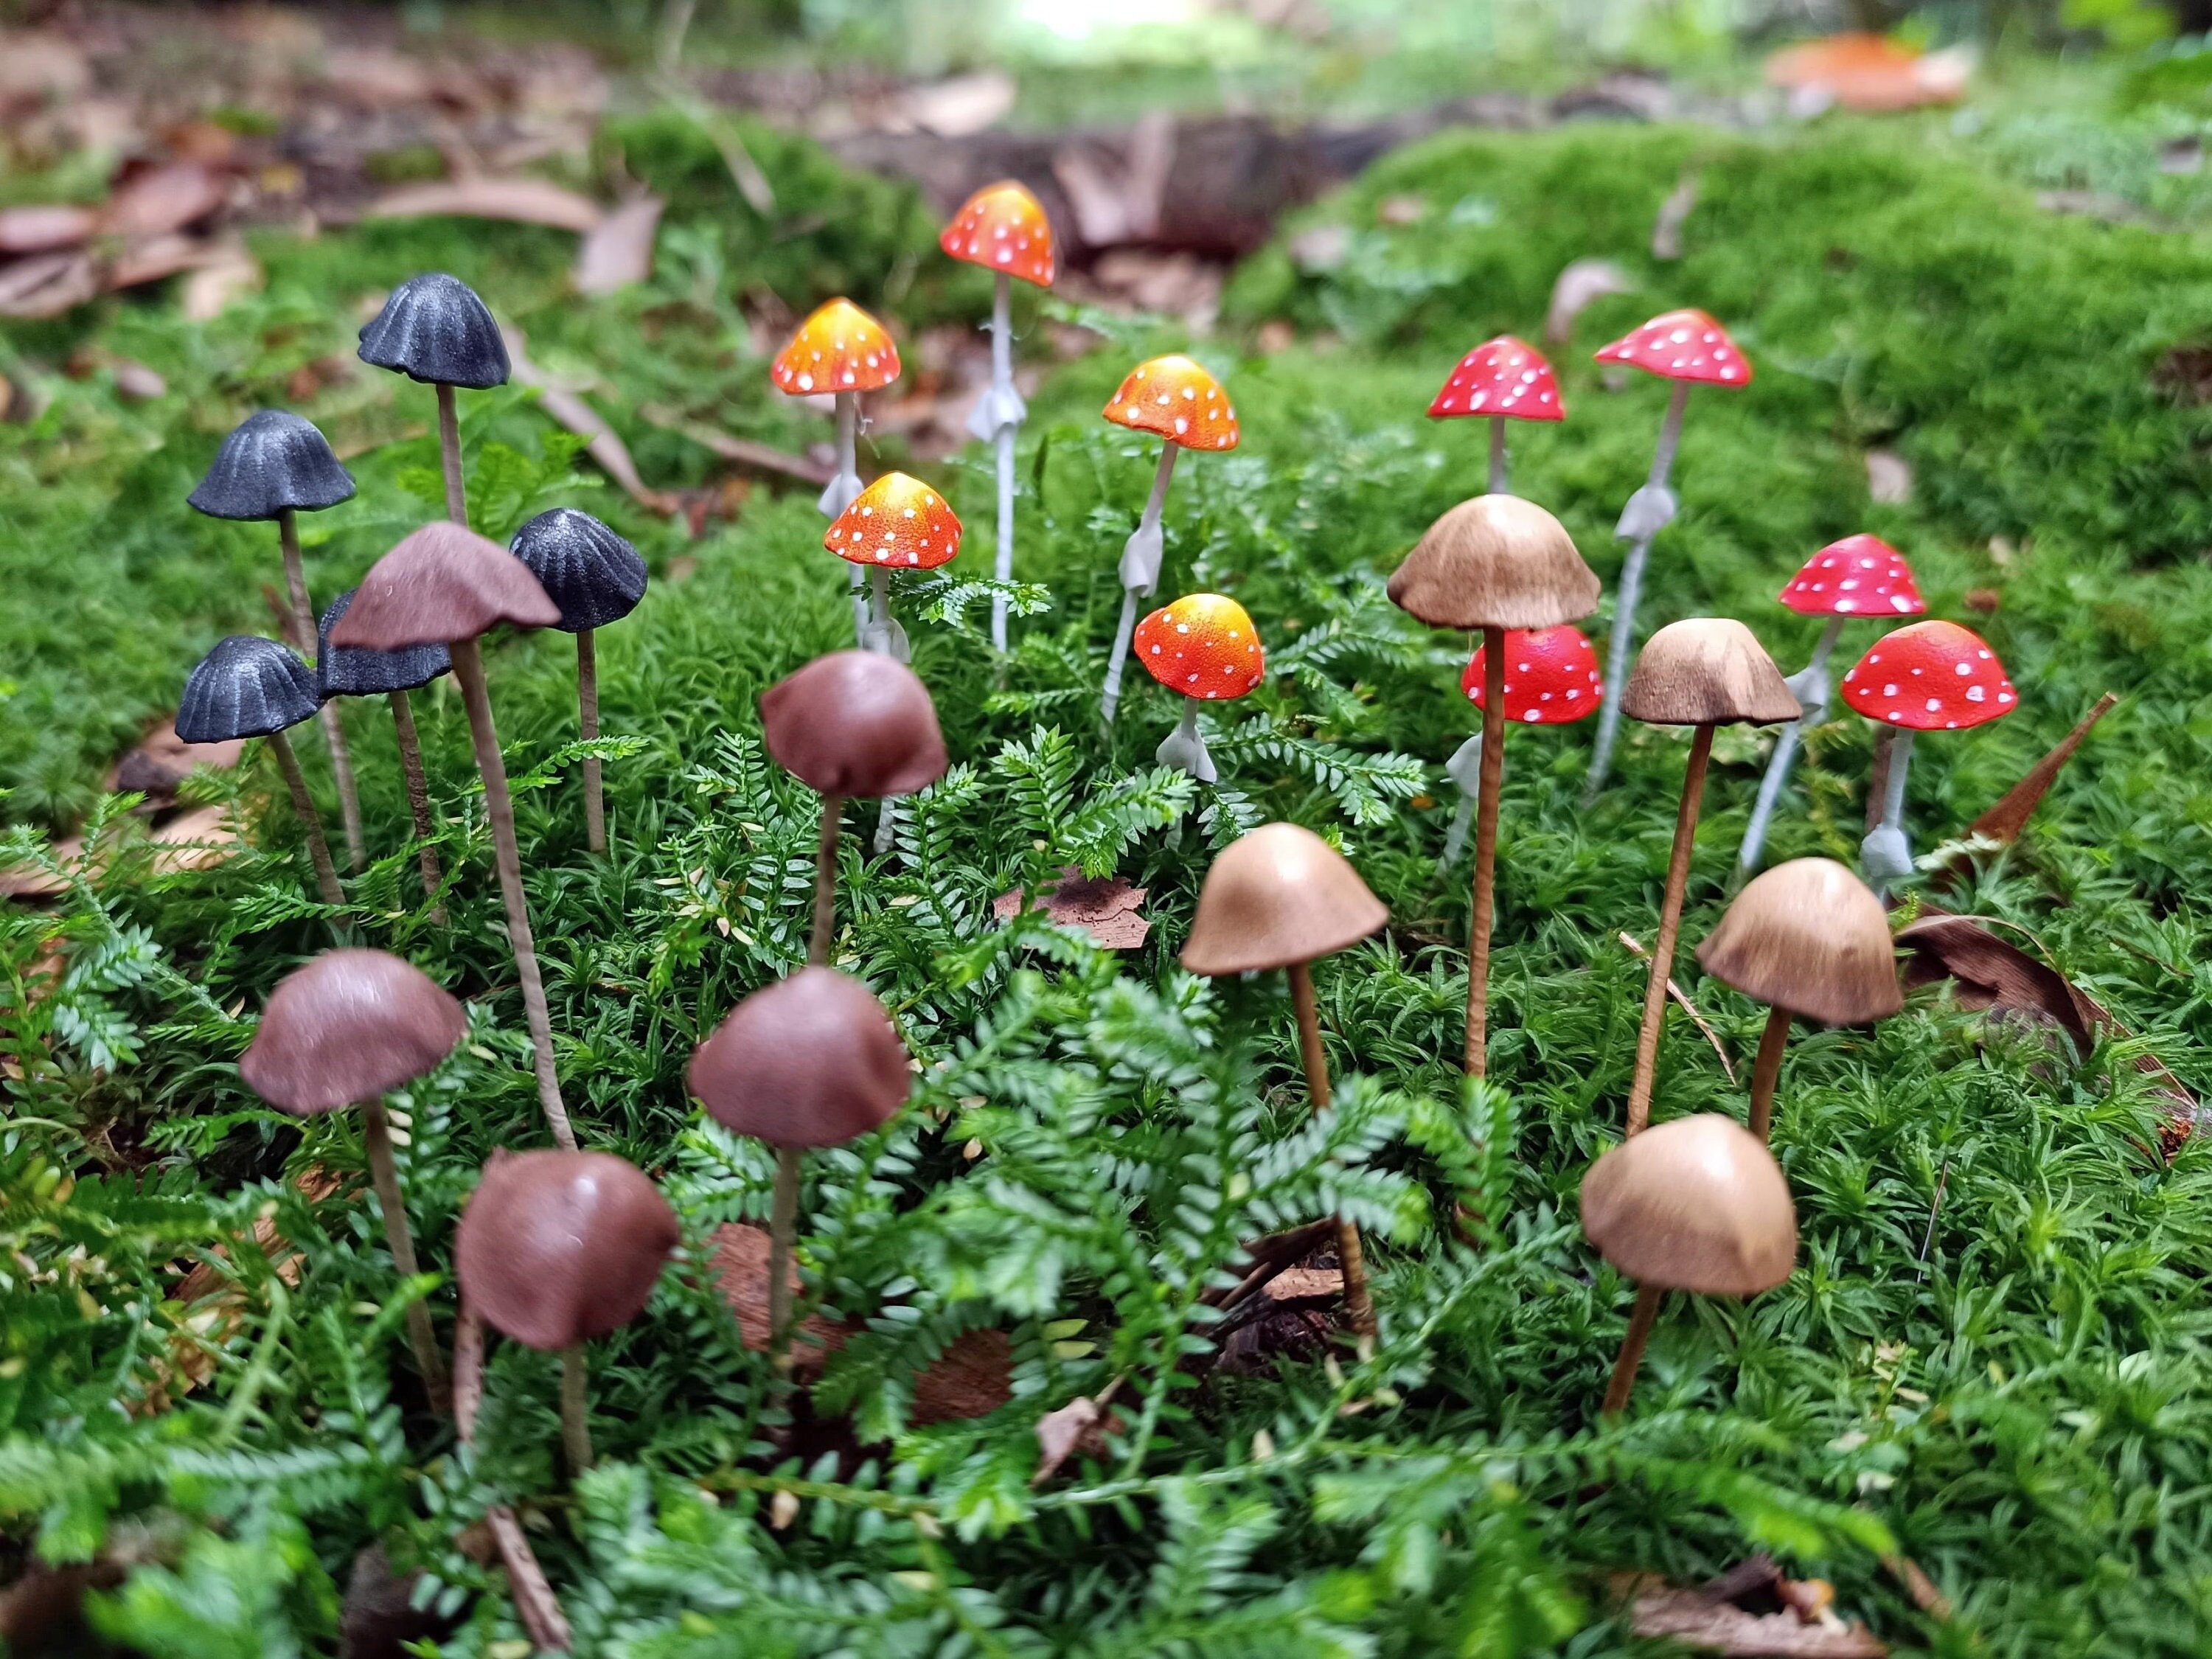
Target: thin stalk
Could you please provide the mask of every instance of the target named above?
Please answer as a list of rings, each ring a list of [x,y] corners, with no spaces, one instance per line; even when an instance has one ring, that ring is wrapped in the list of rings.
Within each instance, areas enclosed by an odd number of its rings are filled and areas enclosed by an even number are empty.
[[[1761,860],[1767,830],[1805,731],[1817,726],[1825,719],[1828,688],[1827,665],[1846,618],[1839,615],[1831,617],[1805,669],[1792,680],[1803,708],[1800,718],[1782,728],[1759,792],[1738,858],[1739,882],[1755,872]]]
[[[426,896],[430,899],[428,915],[433,924],[443,927],[447,918],[440,894],[443,877],[434,841],[436,828],[430,809],[426,777],[409,692],[398,690],[388,695],[415,836],[418,844],[418,865]]]
[[[562,1442],[572,1479],[589,1470],[592,1464],[593,1455],[587,1419],[587,1371],[583,1345],[575,1343],[562,1350],[560,1411]]]
[[[469,523],[455,392],[452,386],[438,384],[436,389],[441,454],[448,519],[465,528]]]
[[[777,1375],[787,1376],[792,1368],[789,1328],[793,1298],[789,1279],[795,1236],[802,1149],[795,1146],[779,1147],[771,1212],[769,1298],[771,1364]]]
[[[1493,416],[1490,419],[1488,489],[1491,495],[1510,494],[1505,417]]]
[[[587,742],[599,736],[599,716],[593,629],[586,629],[577,632],[577,679],[580,737]],[[586,757],[582,764],[588,848],[593,854],[606,851],[605,817],[601,761],[596,757]]]
[[[1501,791],[1506,722],[1504,712],[1504,629],[1486,626],[1483,630],[1485,647],[1485,695],[1472,906],[1469,974],[1464,1055],[1468,1075],[1481,1079],[1486,1072],[1486,1017],[1491,939],[1494,916],[1494,884],[1499,794]]]
[[[1104,683],[1102,701],[1102,724],[1110,732],[1121,696],[1124,665],[1133,633],[1139,596],[1134,589],[1125,589]]]
[[[1620,702],[1631,669],[1635,641],[1635,614],[1655,530],[1632,540],[1624,562],[1618,586],[1606,669],[1606,682],[1592,761],[1581,799],[1585,805],[1593,802],[1607,780],[1620,723]],[[1689,387],[1688,383],[1677,381],[1661,430],[1646,488],[1665,489],[1678,447]]]
[[[1626,1407],[1658,1312],[1662,1291],[1656,1285],[1641,1285],[1601,1410],[1607,1415],[1621,1413]]]
[[[325,701],[319,710],[319,718],[331,762],[339,799],[342,822],[350,867],[358,872],[368,861],[357,788],[338,707],[334,701]],[[319,636],[311,595],[307,586],[295,512],[289,508],[280,511],[277,520],[283,570],[299,650],[313,666],[319,652]]]
[[[1890,746],[1887,774],[1884,782],[1884,805],[1880,828],[1902,832],[1911,760],[1917,733],[1911,728],[1897,728]],[[1882,873],[1872,883],[1877,896],[1886,900],[1888,895],[1889,878]]]
[[[1001,424],[995,432],[998,526],[994,574],[1001,583],[1012,580],[1014,538],[1015,460],[1016,427],[1010,422]],[[1007,272],[996,273],[992,323],[993,391],[1012,388],[1011,303],[1011,280]],[[1003,592],[993,596],[992,640],[994,650],[1004,653],[1007,647],[1007,598]]]
[[[818,502],[825,516],[836,520],[860,492],[857,471],[858,393],[842,391],[835,395],[836,415],[837,471]],[[863,572],[857,564],[849,568],[848,587],[857,647],[865,633],[867,610],[860,591]]]
[[[283,731],[268,733],[267,740],[276,757],[307,838],[319,890],[324,902],[333,907],[343,907],[345,902],[319,818],[293,748]]]
[[[574,1641],[568,1623],[511,1508],[494,1505],[484,1516],[509,1578],[509,1587],[521,1621],[532,1641],[542,1650],[567,1652]],[[484,1347],[483,1324],[473,1308],[463,1301],[457,1319],[453,1373],[453,1413],[458,1436],[464,1445],[471,1443],[482,1398]]]
[[[1764,1143],[1770,1143],[1773,1098],[1784,1056],[1790,1034],[1792,1017],[1788,1009],[1778,1006],[1771,1007],[1763,1032],[1752,1078],[1748,1129]]]
[[[1157,586],[1164,550],[1163,518],[1164,504],[1180,446],[1165,441],[1153,484],[1136,529],[1125,547],[1121,569],[1126,595],[1103,687],[1102,717],[1105,726],[1111,726],[1119,701],[1125,665],[1136,618],[1136,602],[1151,595]]]
[[[1313,1112],[1316,1117],[1330,1110],[1331,1089],[1319,1025],[1316,1001],[1308,963],[1291,963],[1287,970],[1298,1028],[1302,1059]],[[1336,1220],[1346,1314],[1355,1334],[1370,1337],[1377,1334],[1377,1323],[1366,1279],[1362,1240],[1356,1223],[1340,1216]]]
[[[835,902],[838,842],[842,798],[832,794],[823,799],[808,962],[811,966],[827,966],[835,933]]]
[[[363,1138],[368,1166],[380,1206],[383,1227],[398,1274],[410,1279],[420,1272],[396,1170],[387,1116],[381,1101],[373,1100],[364,1104]],[[444,1358],[437,1342],[427,1305],[420,1298],[409,1307],[406,1320],[410,1343],[434,1409],[442,1414],[449,1409],[450,1382]]]
[[[1668,985],[1677,941],[1690,862],[1715,728],[1710,725],[1696,727],[1684,781],[1657,933],[1653,947],[1626,1120],[1626,1134],[1634,1135],[1648,1126],[1659,1041],[1668,1000]]]

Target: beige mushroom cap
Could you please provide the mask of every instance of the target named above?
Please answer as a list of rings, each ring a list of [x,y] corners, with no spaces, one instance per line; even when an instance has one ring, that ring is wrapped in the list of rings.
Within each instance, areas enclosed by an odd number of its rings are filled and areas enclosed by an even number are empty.
[[[1697,1293],[1748,1297],[1771,1289],[1790,1277],[1798,1240],[1795,1209],[1783,1172],[1765,1145],[1730,1118],[1700,1115],[1658,1124],[1631,1138],[1598,1159],[1582,1182],[1581,1211],[1584,1231],[1603,1258],[1641,1284]]]
[[[1705,971],[1760,1001],[1831,1024],[1855,1024],[1888,1018],[1903,1006],[1892,939],[1883,904],[1856,874],[1832,859],[1806,858],[1784,863],[1759,875],[1741,890],[1696,952]]]
[[[1803,711],[1773,661],[1747,628],[1732,618],[1692,618],[1671,623],[1651,635],[1640,652],[1623,695],[1622,708],[1630,717],[1645,723],[1689,726],[1744,723],[1763,724],[1796,720]]]
[[[1189,938],[1181,956],[1183,967],[1194,974],[1217,975],[1284,967],[1341,951],[1377,930],[1389,921],[1389,909],[1365,885],[1350,862],[1313,832],[1295,824],[1274,822],[1245,834],[1217,857],[1206,877]]]
[[[1389,598],[1407,613],[1432,626],[1466,629],[1490,627],[1532,630],[1587,618],[1598,608],[1601,586],[1557,517],[1531,501],[1497,493],[1470,499],[1444,513],[1427,531],[1388,581]]]

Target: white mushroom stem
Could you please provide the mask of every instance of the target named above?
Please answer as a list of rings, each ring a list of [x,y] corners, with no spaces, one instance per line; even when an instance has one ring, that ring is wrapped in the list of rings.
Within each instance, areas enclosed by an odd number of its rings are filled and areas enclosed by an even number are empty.
[[[1914,867],[1910,845],[1903,828],[1909,767],[1916,733],[1911,728],[1896,727],[1890,750],[1881,820],[1863,840],[1861,849],[1862,871],[1876,896],[1886,900],[1892,884],[1910,876]]]
[[[587,1371],[583,1345],[575,1343],[562,1350],[560,1414],[564,1449],[572,1480],[589,1470],[594,1460],[587,1419]]]
[[[372,1100],[364,1104],[363,1131],[364,1146],[386,1236],[398,1274],[404,1279],[413,1279],[420,1271],[399,1185],[386,1112],[380,1100]],[[434,1409],[442,1413],[450,1407],[450,1386],[443,1355],[439,1349],[426,1304],[419,1297],[408,1309],[406,1321],[409,1337],[424,1385]]]
[[[1012,581],[1014,536],[1015,445],[1021,401],[1013,384],[1012,360],[1011,279],[1006,271],[996,272],[991,328],[993,370],[990,394],[977,410],[978,422],[988,421],[996,449],[997,525],[994,574],[1000,583]],[[992,639],[994,648],[1003,653],[1007,647],[1007,597],[1002,592],[993,595]]]
[[[418,865],[426,896],[430,901],[428,917],[437,927],[446,925],[446,911],[439,896],[443,878],[434,843],[435,826],[430,810],[426,776],[409,692],[397,690],[388,695],[414,831],[418,845]]]
[[[267,741],[276,756],[307,838],[319,894],[326,905],[341,908],[345,902],[317,811],[292,746],[282,730],[267,734]]]
[[[1492,416],[1490,421],[1489,468],[1488,489],[1491,494],[1498,495],[1510,493],[1507,455],[1506,420],[1504,416]]]
[[[890,613],[889,598],[890,568],[883,566],[868,567],[871,591],[868,618],[860,635],[861,648],[889,656],[902,663],[910,661],[910,646],[907,635]]]
[[[1828,664],[1846,617],[1832,615],[1806,668],[1786,682],[1803,708],[1800,718],[1782,727],[1755,801],[1738,859],[1738,880],[1747,878],[1759,868],[1769,826],[1804,732],[1819,726],[1825,720],[1829,689]]]
[[[1119,568],[1125,594],[1103,687],[1102,717],[1104,726],[1111,727],[1119,702],[1125,665],[1136,619],[1138,601],[1150,596],[1157,586],[1164,554],[1162,520],[1165,499],[1180,446],[1165,441],[1153,485],[1137,527],[1126,544]]]
[[[1468,1077],[1480,1079],[1486,1072],[1486,1016],[1491,939],[1494,913],[1494,886],[1498,801],[1501,788],[1506,722],[1504,705],[1504,634],[1502,627],[1484,628],[1485,698],[1472,896],[1469,977],[1464,1048],[1465,1068]]]
[[[1460,790],[1460,799],[1447,836],[1441,863],[1447,869],[1464,853],[1480,795],[1480,763],[1483,738],[1479,730],[1456,750],[1445,769]]]
[[[594,631],[586,628],[577,632],[577,680],[580,738],[586,742],[596,739],[600,733]],[[601,761],[596,756],[585,758],[582,763],[588,848],[593,854],[605,853],[606,846],[605,805]]]
[[[1158,764],[1183,771],[1200,782],[1208,784],[1218,782],[1218,773],[1197,722],[1199,703],[1194,700],[1187,700],[1181,720],[1155,752]]]
[[[835,393],[837,438],[837,470],[817,501],[824,516],[835,521],[863,490],[857,471],[857,441],[859,421],[856,392],[846,391]],[[860,567],[854,566],[850,574],[851,599],[857,644],[866,624],[866,604],[860,591],[863,576]]]
[[[357,788],[339,710],[335,701],[325,701],[319,711],[319,718],[331,760],[350,868],[359,871],[368,861]],[[306,581],[294,510],[288,508],[280,511],[277,520],[284,574],[300,649],[312,666],[317,658],[319,638],[314,610]]]

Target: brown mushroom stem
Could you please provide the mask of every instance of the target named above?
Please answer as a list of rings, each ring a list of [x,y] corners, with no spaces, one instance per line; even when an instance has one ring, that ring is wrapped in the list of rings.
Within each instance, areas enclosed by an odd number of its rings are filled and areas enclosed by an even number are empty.
[[[420,1272],[395,1166],[386,1113],[380,1101],[371,1100],[364,1105],[363,1140],[372,1180],[380,1206],[384,1230],[398,1274],[410,1279]],[[436,1340],[427,1305],[418,1298],[408,1310],[406,1321],[410,1342],[433,1407],[442,1413],[448,1409],[450,1384],[445,1362]]]
[[[333,907],[343,907],[345,900],[314,804],[294,750],[283,732],[269,732],[267,740],[276,757],[307,842],[319,893],[324,902]]]
[[[571,1629],[513,1510],[503,1505],[489,1508],[484,1515],[507,1576],[517,1613],[530,1639],[541,1650],[567,1652],[574,1644]],[[480,1317],[464,1302],[457,1324],[453,1385],[454,1417],[459,1437],[465,1445],[471,1441],[483,1391],[483,1328]]]
[[[827,966],[834,938],[837,850],[842,798],[832,795],[823,798],[808,953],[809,966]]]
[[[791,1370],[790,1331],[793,1297],[790,1279],[795,1237],[802,1149],[796,1146],[779,1147],[772,1201],[769,1273],[769,1315],[771,1363],[778,1376],[787,1376]]]
[[[1793,1018],[1789,1010],[1777,1005],[1771,1007],[1759,1044],[1752,1079],[1748,1129],[1764,1143],[1770,1143],[1772,1103]]]
[[[1488,487],[1491,495],[1510,494],[1507,454],[1506,422],[1504,416],[1492,416],[1490,421],[1489,467]]]
[[[577,679],[580,737],[586,742],[598,738],[599,725],[595,648],[593,630],[586,629],[577,632]],[[606,842],[602,767],[598,757],[586,757],[582,763],[588,849],[595,854],[605,852]]]
[[[1313,1113],[1317,1116],[1331,1109],[1331,1089],[1319,1025],[1316,997],[1308,963],[1291,963],[1287,970],[1297,1023],[1302,1058]],[[1346,1312],[1352,1329],[1358,1336],[1376,1335],[1377,1324],[1367,1283],[1361,1237],[1356,1223],[1340,1216],[1335,1221]]]
[[[335,701],[325,701],[318,711],[337,784],[343,831],[351,869],[357,871],[366,866],[367,853],[357,788],[338,708]],[[298,649],[313,664],[318,650],[318,632],[311,596],[307,586],[295,512],[289,508],[280,511],[277,520],[284,574]]]
[[[1681,794],[1659,923],[1650,957],[1650,975],[1639,1030],[1634,1073],[1628,1104],[1626,1133],[1634,1136],[1648,1126],[1659,1041],[1667,1004],[1672,960],[1676,947],[1690,863],[1715,728],[1704,724],[1695,729]]]
[[[1640,1285],[1602,1407],[1604,1414],[1618,1413],[1626,1407],[1659,1309],[1662,1289],[1655,1285]]]
[[[562,1350],[560,1414],[563,1447],[572,1479],[591,1468],[594,1457],[588,1427],[586,1395],[587,1371],[582,1344],[574,1344]]]
[[[448,519],[466,528],[468,517],[455,392],[453,386],[441,383],[436,387],[441,456]]]
[[[430,899],[428,915],[434,925],[444,926],[447,918],[440,894],[442,879],[441,868],[434,842],[435,824],[430,811],[427,780],[409,694],[404,690],[388,694],[413,828],[418,846],[418,865],[426,896]]]
[[[1495,626],[1483,629],[1486,655],[1485,691],[1471,921],[1469,978],[1465,1039],[1465,1068],[1470,1077],[1481,1079],[1486,1072],[1486,1010],[1491,939],[1494,911],[1494,879],[1499,793],[1502,787],[1505,720],[1504,714],[1504,630]]]
[[[454,641],[450,648],[453,672],[462,689],[477,763],[483,783],[508,931],[532,1041],[540,1104],[556,1144],[564,1150],[575,1151],[577,1143],[560,1094],[548,1008],[538,966],[521,872],[507,776],[486,684],[479,642],[472,639]]]

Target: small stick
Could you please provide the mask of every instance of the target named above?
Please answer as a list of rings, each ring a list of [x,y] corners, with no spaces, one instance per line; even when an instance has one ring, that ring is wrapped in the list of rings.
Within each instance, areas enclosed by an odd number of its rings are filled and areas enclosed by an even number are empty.
[[[383,1226],[397,1272],[403,1278],[414,1278],[420,1271],[398,1178],[386,1113],[381,1101],[373,1100],[364,1104],[364,1145],[372,1179],[380,1207]],[[407,1310],[407,1328],[419,1370],[434,1409],[442,1413],[449,1408],[450,1383],[443,1357],[437,1343],[427,1305],[418,1298]]]
[[[267,739],[276,755],[298,816],[305,830],[319,890],[325,902],[333,907],[343,907],[345,900],[314,804],[294,750],[283,732],[269,732]]]
[[[1627,1404],[1659,1310],[1662,1291],[1656,1285],[1640,1285],[1601,1410],[1607,1416],[1624,1411]]]
[[[587,1471],[592,1466],[593,1454],[588,1426],[586,1393],[587,1372],[582,1344],[571,1345],[562,1351],[562,1375],[560,1395],[560,1414],[563,1444],[572,1479]]]
[[[1939,1179],[1931,1206],[1927,1228],[1917,1257],[1918,1267],[1916,1273],[1916,1283],[1923,1278],[1939,1213],[1943,1203],[1948,1185],[1948,1174],[1950,1159],[1948,1152],[1939,1171]]]
[[[578,665],[577,676],[580,737],[588,742],[599,735],[599,705],[593,630],[586,629],[576,633]],[[594,756],[584,758],[582,774],[585,792],[588,850],[594,854],[604,854],[606,842],[601,761]]]
[[[842,798],[832,795],[823,798],[811,927],[807,960],[811,966],[827,966],[834,937],[837,850]]]
[[[415,835],[418,843],[418,864],[425,892],[430,902],[428,915],[433,924],[444,927],[447,917],[440,893],[442,879],[441,869],[434,844],[435,823],[430,810],[426,776],[409,692],[397,690],[388,695]]]
[[[454,387],[442,383],[436,386],[441,456],[449,520],[465,527],[469,522]]]
[[[1694,839],[1715,728],[1706,724],[1696,728],[1684,781],[1657,933],[1654,944],[1626,1120],[1626,1134],[1634,1135],[1648,1126],[1657,1053]]]
[[[1331,1089],[1319,1025],[1316,997],[1308,963],[1291,963],[1287,970],[1297,1018],[1302,1058],[1313,1113],[1316,1117],[1330,1109]],[[1362,1336],[1375,1336],[1378,1327],[1366,1279],[1362,1239],[1356,1223],[1340,1216],[1336,1226],[1346,1311],[1354,1333]]]
[[[1494,878],[1499,794],[1502,788],[1505,721],[1504,714],[1504,629],[1486,626],[1483,630],[1485,653],[1485,699],[1477,817],[1464,1060],[1468,1076],[1480,1079],[1486,1072],[1486,1011],[1491,939],[1494,916]]]
[[[366,846],[357,789],[339,711],[335,701],[325,701],[318,711],[337,787],[343,827],[351,869],[360,871],[367,863]],[[277,520],[284,574],[300,651],[313,666],[317,653],[319,639],[311,596],[307,586],[294,510],[281,510]]]
[[[538,1648],[550,1651],[568,1652],[574,1641],[570,1627],[512,1510],[501,1504],[489,1509],[485,1516],[508,1575],[510,1589],[526,1633]],[[457,1324],[453,1385],[454,1417],[462,1443],[471,1443],[482,1398],[484,1342],[482,1319],[464,1302]]]
[[[789,1279],[794,1244],[802,1149],[795,1146],[779,1147],[771,1212],[769,1300],[771,1365],[780,1376],[788,1376],[792,1367],[789,1328],[793,1301]]]
[[[1764,1144],[1770,1143],[1773,1096],[1790,1032],[1792,1017],[1790,1011],[1778,1005],[1771,1007],[1759,1044],[1751,1083],[1749,1130]]]

